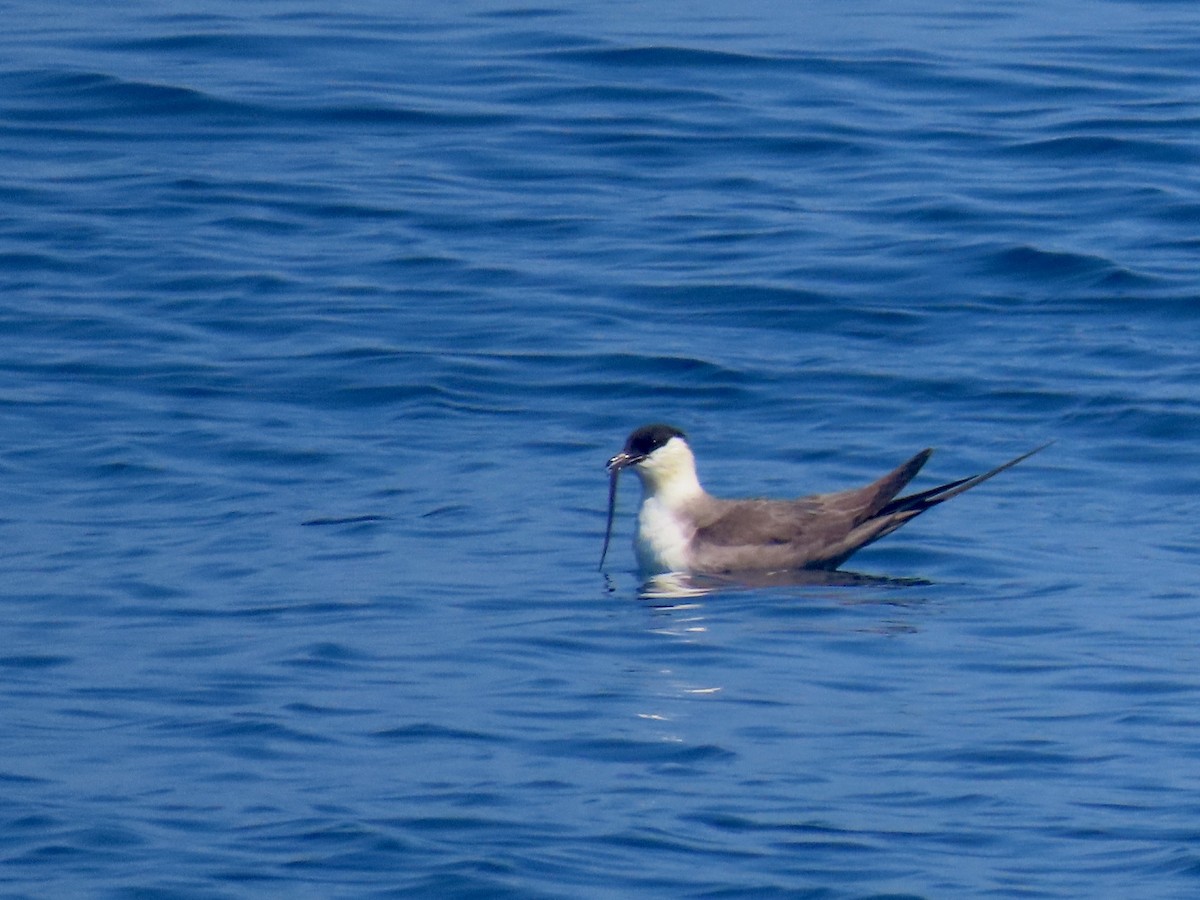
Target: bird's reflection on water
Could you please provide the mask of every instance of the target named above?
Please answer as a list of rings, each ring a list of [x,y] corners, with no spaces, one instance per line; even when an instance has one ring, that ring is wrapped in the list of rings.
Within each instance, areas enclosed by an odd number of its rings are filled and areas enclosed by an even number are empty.
[[[782,587],[852,587],[897,588],[929,586],[933,583],[925,579],[908,577],[900,578],[834,570],[785,570],[742,573],[727,575],[697,575],[681,573],[671,573],[654,576],[641,585],[638,596],[644,600],[678,601],[707,596],[712,593]]]
[[[786,596],[816,602],[817,608],[805,602],[802,608],[824,617],[816,610],[857,607],[898,608],[909,609],[924,605],[930,599],[924,591],[910,592],[906,589],[928,587],[935,583],[925,579],[910,577],[900,578],[839,571],[801,571],[740,573],[736,576],[689,575],[680,573],[655,576],[641,585],[637,596],[656,617],[666,617],[652,627],[655,632],[690,639],[708,631],[708,619],[720,606],[719,601],[708,603],[718,595],[752,591],[760,589],[791,588],[800,590],[784,592]],[[913,633],[919,629],[908,616],[898,613],[870,617],[867,622],[857,618],[849,630],[891,635]],[[786,609],[797,609],[793,604],[775,608],[771,615],[787,614]]]

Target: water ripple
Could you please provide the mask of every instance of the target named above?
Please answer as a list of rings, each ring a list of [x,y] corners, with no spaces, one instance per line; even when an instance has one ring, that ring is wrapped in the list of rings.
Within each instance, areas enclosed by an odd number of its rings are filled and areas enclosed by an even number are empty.
[[[136,5],[10,8],[1,77],[0,358],[5,749],[0,816],[6,889],[16,895],[885,896],[1190,896],[1195,886],[1195,711],[1197,454],[1195,80],[1200,22],[1190,4],[920,4],[916,8],[692,9],[622,5],[313,10],[275,1],[226,13],[172,14]],[[632,567],[633,491],[623,492],[608,572],[594,571],[604,523],[604,463],[637,423],[667,419],[689,430],[707,483],[718,493],[783,496],[860,485],[924,445],[940,448],[919,486],[961,476],[1053,438],[1053,449],[864,550],[845,577],[644,586]]]

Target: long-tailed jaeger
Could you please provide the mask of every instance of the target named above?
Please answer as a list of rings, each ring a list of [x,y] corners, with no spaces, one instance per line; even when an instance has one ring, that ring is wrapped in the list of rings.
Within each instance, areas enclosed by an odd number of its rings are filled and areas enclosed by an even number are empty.
[[[618,475],[631,467],[642,483],[643,497],[638,515],[635,547],[642,575],[681,573],[716,575],[743,572],[836,569],[858,550],[890,533],[923,512],[975,486],[1042,450],[1046,444],[983,473],[904,496],[897,496],[928,460],[933,450],[927,448],[871,484],[859,488],[786,500],[716,498],[705,491],[698,478],[693,454],[683,432],[668,424],[648,424],[633,431],[622,450],[606,463],[610,478],[608,515],[601,566],[608,547],[612,526]]]

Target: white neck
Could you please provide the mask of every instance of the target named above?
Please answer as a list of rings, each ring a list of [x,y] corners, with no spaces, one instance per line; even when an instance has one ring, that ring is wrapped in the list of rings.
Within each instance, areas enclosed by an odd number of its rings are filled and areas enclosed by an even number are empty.
[[[673,438],[637,465],[635,470],[641,480],[645,499],[655,498],[668,508],[676,509],[704,492],[697,475],[694,457],[687,443],[680,438]]]
[[[688,570],[690,557],[689,546],[695,527],[685,511],[690,502],[705,494],[696,474],[694,458],[686,442],[678,438],[673,438],[637,465],[635,469],[643,486],[643,500],[639,513],[635,546],[642,571],[646,574]]]

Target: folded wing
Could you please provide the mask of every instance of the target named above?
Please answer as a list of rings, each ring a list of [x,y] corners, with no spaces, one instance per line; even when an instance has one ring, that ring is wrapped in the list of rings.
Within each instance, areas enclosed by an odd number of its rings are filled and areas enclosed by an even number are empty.
[[[923,512],[975,486],[1044,449],[1044,445],[986,472],[902,497],[896,497],[920,471],[933,451],[927,448],[871,484],[858,489],[810,496],[791,501],[765,500],[714,500],[697,515],[698,527],[694,539],[694,571],[715,573],[755,569],[834,569],[860,549],[890,533]]]

